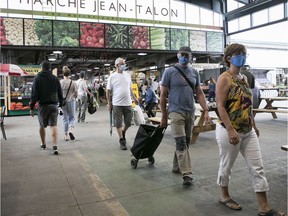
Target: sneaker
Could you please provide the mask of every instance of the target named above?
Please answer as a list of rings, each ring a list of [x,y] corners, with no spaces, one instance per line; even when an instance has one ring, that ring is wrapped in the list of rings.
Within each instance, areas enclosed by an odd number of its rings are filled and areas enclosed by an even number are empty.
[[[53,150],[55,155],[57,155],[59,153],[57,147],[58,146],[53,146]]]
[[[119,141],[120,143],[120,149],[123,150],[127,150],[126,143],[126,141],[122,138],[121,137]]]
[[[188,176],[184,176],[183,179],[183,186],[191,186],[192,184],[193,179],[192,178]]]
[[[42,144],[41,146],[40,144],[40,148],[43,150],[47,149],[46,148],[46,144]]]

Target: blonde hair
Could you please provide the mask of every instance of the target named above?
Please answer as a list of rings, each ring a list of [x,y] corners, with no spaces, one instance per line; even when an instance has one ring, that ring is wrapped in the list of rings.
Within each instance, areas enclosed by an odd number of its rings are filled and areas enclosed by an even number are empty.
[[[63,70],[62,68],[63,74],[66,78],[67,77],[70,75],[70,70],[67,66],[63,66]]]

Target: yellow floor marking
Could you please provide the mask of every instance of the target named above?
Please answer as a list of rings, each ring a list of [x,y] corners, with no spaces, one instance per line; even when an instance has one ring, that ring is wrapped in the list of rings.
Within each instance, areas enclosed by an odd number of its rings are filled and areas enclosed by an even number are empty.
[[[86,160],[83,156],[79,151],[75,151],[74,153],[77,158],[81,161],[81,164],[83,167],[87,172],[96,190],[99,194],[102,199],[104,200],[114,198],[114,196],[113,194],[96,174],[94,173],[93,172],[90,166]],[[125,209],[119,202],[118,200],[114,199],[110,200],[105,201],[105,202],[108,207],[113,213],[113,215],[122,216],[129,216],[128,212]]]

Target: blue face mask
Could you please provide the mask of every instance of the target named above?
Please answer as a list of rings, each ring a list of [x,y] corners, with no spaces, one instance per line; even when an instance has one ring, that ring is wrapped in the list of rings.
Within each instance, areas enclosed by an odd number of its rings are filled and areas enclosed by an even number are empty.
[[[233,64],[235,66],[240,68],[244,66],[246,61],[246,55],[241,54],[239,55],[233,56],[231,59],[231,64]]]
[[[180,57],[179,58],[179,64],[183,65],[187,65],[189,62],[189,58],[185,57],[186,56],[182,56]]]
[[[120,69],[121,71],[125,71],[127,69],[126,64],[122,65],[121,64]]]

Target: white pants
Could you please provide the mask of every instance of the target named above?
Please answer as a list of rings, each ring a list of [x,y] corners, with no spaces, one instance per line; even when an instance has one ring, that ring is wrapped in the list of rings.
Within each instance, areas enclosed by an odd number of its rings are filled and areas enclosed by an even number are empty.
[[[269,190],[268,184],[265,176],[263,167],[262,156],[260,150],[259,141],[254,129],[247,133],[239,133],[240,138],[241,140],[239,144],[235,145],[230,144],[227,130],[221,125],[217,123],[216,130],[216,138],[218,145],[219,149],[220,161],[218,173],[217,183],[221,186],[228,186],[231,175],[232,168],[237,157],[239,152],[239,150],[244,158],[249,169],[250,177],[252,182],[252,186],[255,192],[264,192]]]

